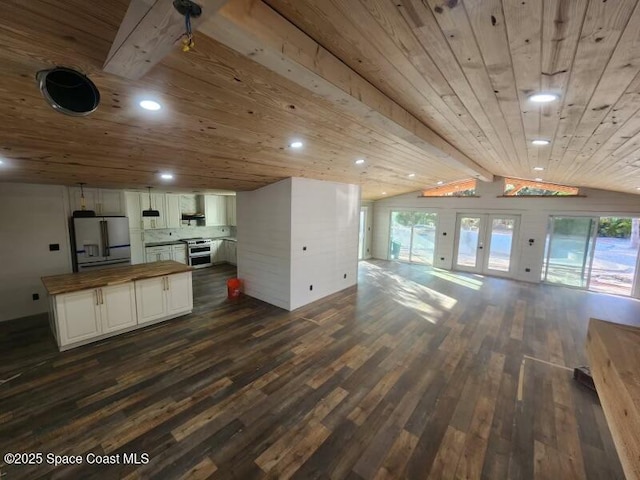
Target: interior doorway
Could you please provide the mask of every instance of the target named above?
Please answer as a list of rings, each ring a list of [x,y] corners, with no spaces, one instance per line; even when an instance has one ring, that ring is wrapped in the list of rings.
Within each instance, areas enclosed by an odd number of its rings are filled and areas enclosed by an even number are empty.
[[[366,224],[368,207],[361,207],[360,211],[359,224],[359,236],[358,259],[360,260],[364,259],[365,255],[366,243],[366,236],[367,226]]]
[[[503,276],[509,275],[513,269],[513,257],[519,229],[519,216],[515,215],[483,214],[457,214],[457,232],[455,256],[455,269],[464,271]]]

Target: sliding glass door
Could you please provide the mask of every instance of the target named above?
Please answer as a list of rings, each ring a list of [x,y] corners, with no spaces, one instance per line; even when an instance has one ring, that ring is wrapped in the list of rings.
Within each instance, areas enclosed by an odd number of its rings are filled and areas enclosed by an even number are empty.
[[[640,244],[640,219],[626,217],[600,217],[595,242],[595,246],[588,288],[593,291],[630,296],[634,294],[638,256],[638,251]]]
[[[546,247],[547,253],[544,268],[544,282],[584,288],[588,285],[590,267],[593,254],[594,240],[598,221],[597,217],[561,217],[551,216],[549,222],[549,230]]]
[[[432,265],[435,252],[436,235],[437,225],[437,214],[433,213],[410,211],[392,211],[391,216],[390,243],[390,259],[423,264]]]

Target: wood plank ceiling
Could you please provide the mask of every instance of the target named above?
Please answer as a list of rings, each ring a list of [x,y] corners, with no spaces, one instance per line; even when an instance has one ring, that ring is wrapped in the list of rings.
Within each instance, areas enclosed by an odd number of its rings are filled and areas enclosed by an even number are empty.
[[[290,175],[361,184],[366,199],[425,189],[436,184],[467,178],[470,174],[352,113],[202,34],[196,36],[195,52],[173,52],[139,81],[130,81],[101,71],[127,7],[127,0],[83,1],[10,0],[4,3],[0,24],[0,157],[0,180],[68,184],[82,181],[103,187],[136,187],[159,184],[159,172],[174,172],[176,188],[250,190]],[[496,175],[524,178],[543,177],[545,181],[631,192],[640,187],[640,12],[638,0],[265,0],[268,5],[478,165]],[[74,66],[89,74],[102,92],[102,105],[91,117],[75,118],[58,114],[45,104],[34,82],[35,72],[53,65]],[[540,90],[558,93],[560,100],[540,107],[527,98]],[[158,114],[138,109],[137,100],[149,96],[157,98],[164,106]],[[291,150],[287,145],[298,137],[306,143],[302,150]],[[549,146],[533,146],[532,139],[549,139]],[[366,159],[363,166],[353,165],[357,158]]]

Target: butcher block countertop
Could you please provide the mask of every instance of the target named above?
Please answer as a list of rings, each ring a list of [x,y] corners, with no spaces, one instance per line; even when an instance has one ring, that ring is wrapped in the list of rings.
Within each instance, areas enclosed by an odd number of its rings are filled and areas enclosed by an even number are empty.
[[[640,480],[640,328],[608,322],[592,318],[588,327],[587,350],[593,379],[627,480]]]
[[[171,260],[157,262],[109,268],[92,271],[42,277],[42,281],[49,295],[56,295],[126,283],[137,280],[187,272],[194,269],[190,266]]]

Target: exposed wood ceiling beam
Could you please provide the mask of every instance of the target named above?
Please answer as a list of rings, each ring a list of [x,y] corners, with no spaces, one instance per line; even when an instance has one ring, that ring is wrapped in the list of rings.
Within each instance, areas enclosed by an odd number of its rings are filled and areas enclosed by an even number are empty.
[[[150,69],[181,43],[182,37],[185,31],[185,19],[174,9],[172,0],[131,0],[130,4],[113,43],[103,68],[106,72],[130,79],[135,80],[142,78]],[[199,18],[191,20],[194,31],[206,18],[213,16],[227,0],[198,0],[198,5],[202,6],[202,14]]]
[[[210,16],[199,25],[199,31],[234,50],[248,56],[253,60],[357,116],[370,124],[372,128],[382,129],[421,149],[429,156],[483,181],[492,181],[493,174],[475,162],[413,116],[402,107],[385,95],[306,34],[260,0],[230,0],[215,16]]]

